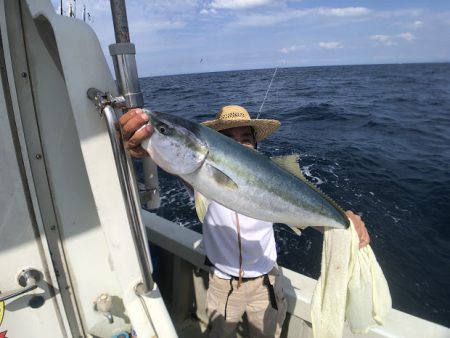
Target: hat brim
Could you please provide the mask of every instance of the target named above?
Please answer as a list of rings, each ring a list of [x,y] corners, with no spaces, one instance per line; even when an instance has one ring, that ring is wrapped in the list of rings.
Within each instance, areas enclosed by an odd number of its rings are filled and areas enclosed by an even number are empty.
[[[262,119],[240,120],[223,120],[217,119],[203,122],[201,124],[213,129],[219,131],[231,128],[247,126],[253,127],[255,131],[255,135],[256,141],[260,141],[266,138],[277,130],[281,125],[280,121],[271,119]]]

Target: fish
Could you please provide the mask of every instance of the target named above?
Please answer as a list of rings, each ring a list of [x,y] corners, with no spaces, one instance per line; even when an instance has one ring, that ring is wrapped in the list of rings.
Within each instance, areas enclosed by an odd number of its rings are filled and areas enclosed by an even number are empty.
[[[320,227],[345,229],[349,227],[349,220],[342,208],[303,176],[299,167],[293,163],[293,159],[277,158],[271,159],[252,148],[246,147],[210,128],[175,115],[145,110],[149,117],[149,122],[153,127],[154,133],[140,144],[148,152],[154,162],[165,171],[180,178],[208,199],[246,216],[265,221],[285,224],[293,228]]]

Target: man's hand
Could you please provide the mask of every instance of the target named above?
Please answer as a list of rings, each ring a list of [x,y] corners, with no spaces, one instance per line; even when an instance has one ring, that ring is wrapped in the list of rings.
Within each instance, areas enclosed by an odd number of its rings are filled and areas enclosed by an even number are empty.
[[[370,242],[370,237],[364,223],[359,215],[355,214],[352,211],[348,210],[350,211],[346,211],[346,215],[351,219],[354,225],[356,231],[358,235],[360,243],[359,246],[361,248],[369,244]]]
[[[125,114],[120,117],[119,122],[122,131],[123,137],[125,143],[125,147],[129,152],[131,156],[136,157],[142,157],[149,156],[147,152],[141,147],[141,142],[145,139],[149,137],[153,134],[153,130],[152,126],[148,123],[149,119],[147,115],[139,108],[128,110]]]

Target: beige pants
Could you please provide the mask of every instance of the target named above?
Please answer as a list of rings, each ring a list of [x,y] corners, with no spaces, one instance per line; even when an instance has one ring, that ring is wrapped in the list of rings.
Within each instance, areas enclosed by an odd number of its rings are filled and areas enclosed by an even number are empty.
[[[210,272],[209,285],[207,293],[207,313],[210,320],[209,337],[236,337],[236,328],[245,311],[248,319],[250,333],[250,337],[279,337],[280,335],[287,308],[287,303],[281,283],[281,280],[278,269],[274,268],[269,275],[269,279],[274,288],[275,298],[276,298],[278,310],[273,308],[270,301],[268,287],[263,284],[263,277],[243,282],[239,288],[237,286],[237,280],[232,280],[222,279]]]

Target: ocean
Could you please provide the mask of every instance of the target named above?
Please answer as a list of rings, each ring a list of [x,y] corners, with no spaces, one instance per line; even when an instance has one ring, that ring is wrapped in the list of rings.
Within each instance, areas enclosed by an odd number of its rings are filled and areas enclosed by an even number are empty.
[[[389,284],[394,308],[426,319],[450,327],[450,63],[438,64],[406,64],[278,68],[261,113],[261,118],[277,118],[282,124],[278,132],[259,144],[259,150],[267,155],[299,154],[302,170],[307,177],[347,210],[361,214],[372,239],[371,245]],[[213,118],[222,105],[236,104],[246,107],[253,116],[257,116],[275,69],[263,69],[141,78],[141,84],[147,108],[184,117],[198,122]],[[308,228],[299,236],[294,235],[285,225],[275,224],[279,264],[314,278],[319,277],[322,242],[322,234]],[[183,226],[201,232],[201,226],[196,218],[193,203],[178,180],[160,171],[161,209],[155,210],[158,214]],[[135,161],[139,175],[141,162]]]

